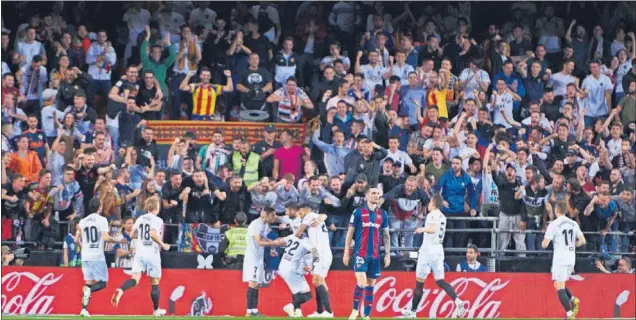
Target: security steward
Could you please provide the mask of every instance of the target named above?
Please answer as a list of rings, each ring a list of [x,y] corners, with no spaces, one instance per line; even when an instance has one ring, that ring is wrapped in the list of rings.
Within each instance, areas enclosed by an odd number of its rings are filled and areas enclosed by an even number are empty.
[[[234,220],[237,226],[226,231],[220,245],[219,251],[227,268],[234,269],[241,269],[246,249],[247,221],[247,215],[243,212],[238,212]]]

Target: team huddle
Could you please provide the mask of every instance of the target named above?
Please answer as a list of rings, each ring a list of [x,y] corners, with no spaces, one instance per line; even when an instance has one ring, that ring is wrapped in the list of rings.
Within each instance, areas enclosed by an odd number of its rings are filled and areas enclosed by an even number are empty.
[[[258,310],[259,288],[264,281],[264,256],[275,247],[285,247],[278,273],[292,293],[291,302],[282,308],[289,317],[302,318],[301,306],[312,298],[311,289],[305,277],[305,273],[311,273],[317,306],[317,310],[307,317],[334,318],[326,280],[333,258],[325,222],[327,215],[317,214],[308,206],[287,206],[286,216],[277,216],[273,208],[264,208],[257,219],[251,222],[248,228],[242,279],[249,284],[246,294],[247,306],[246,315],[250,317],[263,317]],[[347,265],[352,262],[356,280],[353,296],[352,310],[349,319],[369,319],[373,308],[374,284],[381,274],[381,259],[385,268],[391,264],[389,226],[387,212],[380,208],[381,190],[374,187],[366,189],[365,205],[353,211],[346,237],[345,248],[351,248],[353,243],[353,260],[349,250],[344,250],[343,263]],[[446,230],[446,218],[440,209],[445,203],[440,195],[435,195],[430,199],[424,226],[416,229],[414,233],[423,233],[423,242],[418,255],[415,286],[411,307],[402,311],[402,318],[415,318],[422,299],[425,279],[432,272],[437,285],[456,303],[452,317],[464,317],[467,307],[466,302],[460,299],[450,284],[444,280],[444,253],[443,242]],[[137,285],[143,272],[147,273],[152,285],[151,294],[155,316],[163,316],[167,312],[159,307],[161,268],[160,249],[169,250],[169,245],[162,242],[163,220],[157,216],[159,209],[159,199],[149,198],[145,203],[148,213],[138,218],[134,225],[133,238],[135,250],[131,278],[114,291],[111,302],[116,307],[125,291]],[[575,248],[585,244],[585,239],[577,223],[566,217],[567,207],[566,202],[557,202],[556,208],[557,219],[549,224],[542,246],[546,249],[552,241],[554,248],[552,277],[560,301],[566,312],[566,319],[574,319],[579,309],[579,301],[565,285],[574,268],[575,260]],[[81,316],[89,316],[87,309],[92,292],[104,289],[108,280],[108,273],[104,253],[104,242],[124,242],[108,236],[108,222],[101,214],[102,205],[97,197],[88,203],[91,214],[81,220],[74,239],[82,246],[82,269],[86,283],[83,289]],[[293,231],[291,235],[274,240],[267,239],[271,224],[276,222],[289,224]],[[384,258],[380,258],[383,246]]]

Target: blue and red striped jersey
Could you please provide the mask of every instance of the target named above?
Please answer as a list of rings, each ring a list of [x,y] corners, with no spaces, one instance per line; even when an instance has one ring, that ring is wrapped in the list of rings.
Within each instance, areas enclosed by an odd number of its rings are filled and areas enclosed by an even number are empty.
[[[355,227],[354,238],[355,243],[354,250],[354,256],[358,256],[366,258],[379,258],[380,254],[380,249],[381,229],[387,229],[389,228],[387,212],[379,207],[374,210],[370,209],[365,205],[354,210],[350,220],[350,226]]]

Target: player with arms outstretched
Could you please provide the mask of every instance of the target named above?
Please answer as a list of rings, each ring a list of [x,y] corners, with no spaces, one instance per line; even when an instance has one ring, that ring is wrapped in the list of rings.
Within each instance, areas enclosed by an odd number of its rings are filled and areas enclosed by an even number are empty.
[[[134,224],[132,237],[135,242],[135,254],[133,259],[131,279],[125,281],[120,288],[116,290],[111,299],[112,304],[116,307],[125,291],[135,286],[139,283],[142,272],[146,272],[151,281],[151,297],[153,304],[153,316],[163,316],[167,312],[159,307],[160,294],[159,285],[161,277],[161,264],[160,249],[169,250],[170,246],[162,241],[163,224],[163,220],[157,216],[160,210],[160,200],[156,197],[152,197],[145,200],[144,207],[147,213],[139,217]]]
[[[84,277],[85,285],[82,289],[83,294],[81,316],[90,316],[87,310],[87,307],[92,293],[104,289],[108,280],[108,273],[106,261],[104,253],[104,242],[119,242],[109,236],[109,227],[107,219],[101,215],[102,207],[99,198],[94,198],[89,201],[88,209],[91,214],[81,220],[78,225],[74,239],[77,244],[81,245],[82,251],[81,257],[82,263],[82,270]],[[127,242],[124,238],[121,242]]]
[[[552,241],[554,249],[552,264],[552,279],[558,294],[559,300],[566,312],[566,319],[574,319],[579,309],[579,299],[573,296],[571,292],[565,285],[571,274],[574,268],[575,262],[575,248],[585,244],[586,240],[580,228],[576,222],[565,216],[568,210],[566,201],[558,201],[555,206],[555,211],[557,218],[548,225],[542,245],[543,248],[547,248]]]
[[[310,243],[316,250],[318,254],[319,260],[313,263],[312,278],[312,282],[316,292],[318,308],[324,310],[323,312],[310,315],[310,317],[332,318],[333,314],[326,282],[325,280],[331,267],[333,257],[330,244],[327,227],[324,221],[318,213],[313,212],[311,206],[302,206],[298,212],[299,216],[302,220],[301,226],[296,232],[296,237],[302,238],[306,231],[309,238]]]
[[[248,228],[246,238],[246,249],[243,266],[242,281],[248,283],[248,288],[246,293],[247,305],[246,317],[262,317],[263,315],[258,312],[258,300],[259,286],[264,282],[264,261],[265,247],[285,246],[287,244],[282,238],[274,241],[267,239],[267,235],[270,231],[269,225],[277,220],[276,211],[270,207],[266,207],[261,210],[260,217],[251,222]]]
[[[349,319],[356,319],[359,314],[359,305],[364,290],[364,310],[363,319],[369,319],[373,304],[374,286],[376,281],[380,276],[380,235],[381,231],[385,251],[384,266],[388,267],[391,261],[390,254],[390,238],[387,212],[379,207],[380,190],[374,186],[365,191],[366,204],[361,207],[354,210],[350,222],[345,242],[345,249],[343,259],[343,264],[348,265],[350,260],[350,254],[349,250],[352,240],[355,239],[354,256],[354,271],[357,285],[354,292],[353,309]]]
[[[405,318],[416,318],[416,311],[423,296],[424,282],[432,270],[437,286],[446,291],[446,294],[454,300],[456,307],[454,316],[460,318],[464,316],[465,312],[465,304],[457,295],[453,288],[444,279],[444,254],[443,243],[446,227],[446,218],[440,209],[444,201],[440,194],[435,194],[429,202],[427,214],[424,227],[416,228],[415,234],[423,233],[423,241],[418,254],[418,259],[416,269],[416,284],[412,303],[411,310],[405,309],[402,313]]]

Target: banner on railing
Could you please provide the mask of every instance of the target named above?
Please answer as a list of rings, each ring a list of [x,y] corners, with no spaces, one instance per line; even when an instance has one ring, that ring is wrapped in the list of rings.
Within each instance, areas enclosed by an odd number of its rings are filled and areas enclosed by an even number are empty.
[[[559,302],[549,274],[509,273],[449,273],[446,278],[462,299],[468,302],[466,318],[559,318],[565,315]],[[2,272],[2,314],[8,315],[25,314],[37,315],[54,314],[78,314],[80,310],[81,291],[83,277],[80,269],[49,267],[3,267]],[[245,314],[245,292],[247,285],[241,281],[241,272],[228,270],[184,270],[164,269],[162,274],[160,306],[173,315],[221,315],[240,316]],[[579,318],[634,318],[636,309],[635,300],[636,275],[632,274],[579,274],[567,284],[581,302]],[[138,286],[127,291],[117,308],[110,307],[110,296],[129,276],[121,269],[109,269],[109,282],[105,290],[94,293],[88,308],[91,314],[122,315],[143,315],[152,313],[152,303],[150,299],[150,282],[144,278]],[[371,315],[377,317],[397,317],[401,310],[410,306],[415,275],[411,272],[384,272],[375,287],[374,309]],[[351,310],[351,300],[355,279],[352,271],[333,271],[327,279],[333,308],[337,317],[347,316]],[[455,305],[444,292],[436,287],[432,278],[425,283],[425,292],[418,308],[420,317],[443,318],[450,317]],[[282,307],[291,301],[291,293],[281,279],[272,279],[270,287],[261,289],[259,311],[269,316],[283,316]],[[305,315],[316,310],[313,300],[302,307]]]
[[[179,229],[178,252],[193,252],[200,253],[219,254],[218,250],[221,239],[220,229],[212,227],[204,223],[197,223],[189,224],[183,223],[179,225]]]
[[[160,120],[156,121],[148,121],[148,126],[154,129],[154,139],[160,144],[169,144],[173,142],[176,137],[182,138],[186,132],[191,131],[195,133],[198,144],[210,144],[214,130],[221,128],[224,132],[225,143],[231,144],[234,137],[247,137],[251,143],[255,143],[259,141],[263,138],[263,128],[269,124],[274,125],[279,135],[282,130],[291,129],[294,133],[294,143],[303,145],[305,136],[305,128],[304,124],[267,123],[261,122],[225,122],[203,121],[171,121]]]

